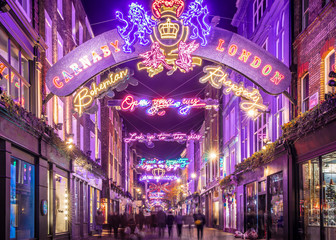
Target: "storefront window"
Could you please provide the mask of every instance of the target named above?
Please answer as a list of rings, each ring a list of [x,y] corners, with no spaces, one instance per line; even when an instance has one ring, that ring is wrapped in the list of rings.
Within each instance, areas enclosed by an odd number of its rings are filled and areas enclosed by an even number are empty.
[[[35,198],[35,177],[34,166],[30,164],[12,157],[11,166],[10,195],[10,238],[23,239],[34,238],[34,234]]]
[[[251,228],[257,229],[257,182],[253,182],[253,183],[248,184],[245,186],[246,202],[246,209],[245,214],[246,224],[245,222],[246,230],[247,230]]]
[[[319,198],[320,190],[319,163],[318,159],[315,159],[301,165],[300,171],[299,200],[299,234],[301,235],[301,239],[307,240],[311,240],[320,239],[320,196]]]
[[[69,204],[68,199],[69,195],[68,188],[68,179],[60,175],[56,174],[55,176],[56,184],[56,190],[55,207],[56,223],[55,225],[56,231],[54,232],[59,233],[68,232],[68,218]]]
[[[0,31],[0,56],[4,58],[7,62],[8,60],[8,38],[6,34],[1,30]]]
[[[90,186],[90,224],[93,224],[93,220],[94,214],[93,210],[94,206],[93,207],[94,201],[94,188]]]
[[[87,190],[88,186],[88,185],[84,183],[83,184],[83,219],[84,223],[87,223],[88,219],[87,217],[88,207],[88,202],[87,197],[88,199],[88,192],[87,194],[88,188]]]
[[[80,200],[79,193],[79,184],[80,184],[78,180],[76,178],[74,181],[74,202],[75,218],[75,222],[78,223],[79,221],[79,198]]]
[[[322,211],[324,236],[325,236],[327,240],[336,239],[336,184],[335,186],[336,180],[336,152],[329,154],[322,157],[322,194],[323,198]]]
[[[101,208],[100,207],[100,191],[98,190],[96,191],[97,197],[96,196],[97,202],[97,209]]]
[[[284,225],[283,198],[283,174],[282,172],[270,176],[269,179],[269,201],[270,199],[269,206],[270,223],[269,230],[269,237],[273,239],[282,239],[284,235]]]

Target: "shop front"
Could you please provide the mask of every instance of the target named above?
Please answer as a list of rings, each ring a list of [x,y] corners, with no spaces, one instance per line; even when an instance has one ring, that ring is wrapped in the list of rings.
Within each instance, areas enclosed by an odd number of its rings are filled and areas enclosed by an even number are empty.
[[[254,229],[258,233],[258,237],[262,239],[286,239],[287,237],[289,227],[288,222],[288,217],[289,205],[287,200],[288,196],[288,166],[288,156],[283,146],[280,146],[277,150],[273,161],[250,172],[246,172],[238,175],[238,184],[236,192],[234,194],[236,201],[235,207],[240,210],[237,215],[237,230],[244,232],[250,229]]]

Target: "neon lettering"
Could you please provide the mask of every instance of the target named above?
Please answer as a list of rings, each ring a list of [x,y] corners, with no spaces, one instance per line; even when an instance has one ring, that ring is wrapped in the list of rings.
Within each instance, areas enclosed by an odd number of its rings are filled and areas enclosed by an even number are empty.
[[[271,72],[272,70],[272,66],[271,65],[267,65],[263,67],[265,68],[262,69],[262,73],[264,76],[268,76]]]
[[[74,72],[76,76],[77,75],[81,72],[82,72],[82,71],[81,67],[80,69],[77,63],[73,63],[73,64],[69,66]]]
[[[66,83],[70,81],[73,77],[72,75],[65,71],[63,71],[62,74],[64,78],[64,80]]]
[[[261,64],[261,59],[259,57],[255,56],[253,62],[249,65],[254,68],[258,68]]]
[[[222,39],[219,39],[219,41],[218,45],[216,49],[217,51],[224,52],[225,49],[221,46],[226,42]]]
[[[270,80],[276,84],[277,86],[281,81],[282,79],[283,81],[284,77],[284,76],[277,71],[276,72],[275,74]]]
[[[91,63],[89,59],[88,60],[88,56],[85,56],[79,59],[79,60],[82,64],[84,69],[89,68],[87,67],[91,66]]]
[[[109,43],[114,47],[115,51],[116,52],[120,52],[120,48],[118,47],[119,41],[117,40],[115,40],[114,44],[113,42]]]
[[[93,100],[92,96],[89,93],[89,92],[88,88],[83,88],[77,93],[74,99],[74,105],[75,109],[80,115],[83,113],[83,109],[91,104]]]
[[[102,58],[102,57],[98,55],[95,51],[92,52],[93,62],[95,63],[101,60]]]
[[[59,79],[59,77],[54,77],[53,80],[53,84],[58,88],[62,88],[64,84],[61,82],[60,84],[58,83]]]
[[[245,63],[246,63],[251,54],[251,53],[247,51],[244,49],[243,49],[241,54],[239,58],[239,60],[244,62]]]
[[[202,136],[203,135],[193,133],[189,135],[185,133],[165,133],[155,134],[157,133],[151,134],[147,134],[139,133],[141,134],[134,133],[130,133],[128,137],[124,138],[124,142],[128,143],[133,142],[148,142],[146,143],[161,141],[166,141],[170,142],[175,141],[181,142],[189,140],[199,140]]]
[[[238,49],[237,45],[233,44],[231,45],[230,46],[228,52],[229,55],[232,56],[233,56],[237,53]]]
[[[102,56],[107,57],[111,55],[111,52],[108,46],[109,45],[105,45],[99,48],[103,51],[104,55]]]
[[[130,112],[134,111],[136,106],[138,105],[137,101],[134,100],[133,96],[129,95],[122,101],[121,105],[121,109],[125,111],[129,110]]]

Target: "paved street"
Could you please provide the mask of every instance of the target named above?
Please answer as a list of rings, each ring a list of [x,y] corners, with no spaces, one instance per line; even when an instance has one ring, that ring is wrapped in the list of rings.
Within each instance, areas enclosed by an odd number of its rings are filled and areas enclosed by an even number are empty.
[[[182,234],[182,238],[178,238],[177,235],[176,226],[174,226],[173,229],[173,237],[171,238],[168,237],[168,233],[167,228],[165,232],[164,238],[159,238],[157,232],[153,233],[149,232],[151,231],[146,231],[146,236],[143,240],[150,240],[163,239],[176,240],[181,239],[185,240],[190,239],[197,239],[197,233],[196,229],[193,229],[191,234],[189,234],[189,232],[188,228],[183,228]],[[206,228],[205,227],[204,232],[203,240],[231,240],[235,239],[232,234],[227,233],[211,228]],[[108,230],[104,230],[102,239],[109,239],[112,240],[116,238],[109,236]],[[102,238],[98,238],[98,235],[94,235],[94,236],[89,238],[89,240],[97,239],[101,239]]]

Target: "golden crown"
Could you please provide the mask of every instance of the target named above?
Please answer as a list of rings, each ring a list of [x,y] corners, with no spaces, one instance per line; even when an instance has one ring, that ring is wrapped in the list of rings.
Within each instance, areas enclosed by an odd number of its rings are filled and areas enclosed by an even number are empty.
[[[178,32],[180,27],[179,26],[177,23],[172,23],[169,17],[166,22],[162,24],[159,25],[158,28],[160,34],[162,39],[176,39],[177,37]]]

